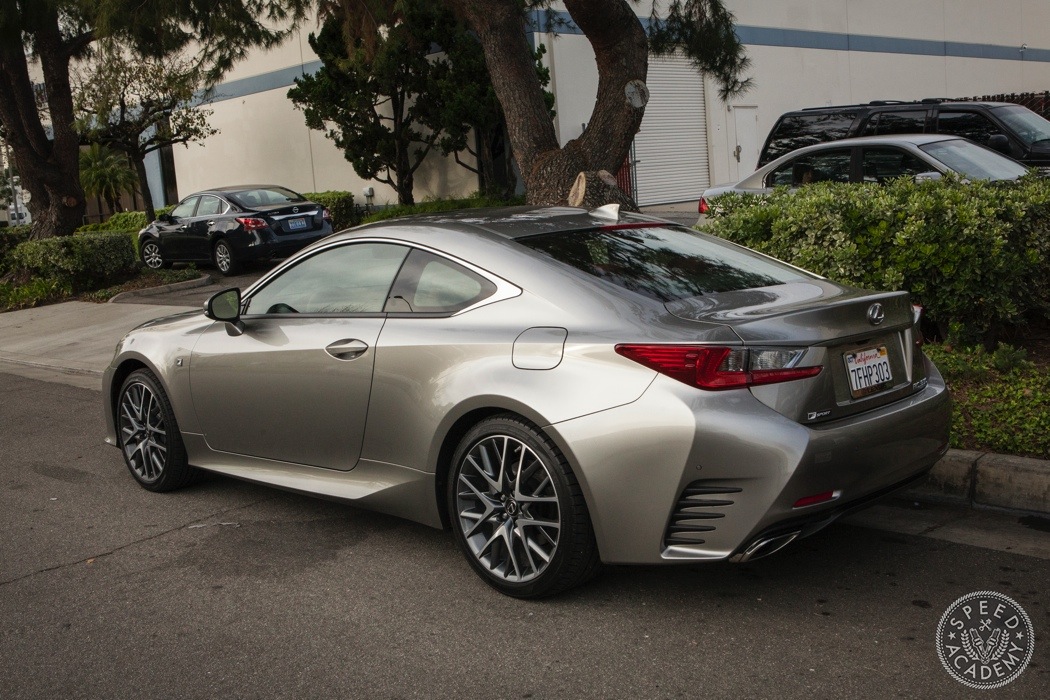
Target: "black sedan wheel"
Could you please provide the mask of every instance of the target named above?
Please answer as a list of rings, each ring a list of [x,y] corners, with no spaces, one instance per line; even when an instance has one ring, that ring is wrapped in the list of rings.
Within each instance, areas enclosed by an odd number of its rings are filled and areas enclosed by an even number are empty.
[[[158,242],[154,239],[150,238],[142,241],[140,248],[140,255],[143,262],[149,269],[157,270],[171,267],[171,262],[164,259],[163,255]]]
[[[232,250],[229,245],[225,240],[220,240],[215,245],[213,249],[213,261],[215,266],[222,275],[227,276],[236,274],[240,268],[240,264],[235,259]]]
[[[123,384],[118,398],[117,417],[118,436],[123,456],[132,476],[146,489],[157,492],[169,491],[187,485],[199,472],[188,465],[186,453],[170,403],[159,382],[149,370],[141,369],[130,374]]]
[[[449,489],[449,510],[456,537],[470,564],[487,583],[507,595],[523,598],[549,596],[584,582],[597,571],[599,560],[591,523],[579,484],[562,455],[548,438],[523,420],[510,415],[491,418],[480,423],[463,438],[455,455]]]

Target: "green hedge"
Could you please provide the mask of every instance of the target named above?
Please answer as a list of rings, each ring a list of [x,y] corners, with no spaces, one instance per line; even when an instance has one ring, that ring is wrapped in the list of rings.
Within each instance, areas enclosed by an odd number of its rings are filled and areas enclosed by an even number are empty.
[[[361,223],[361,209],[354,205],[354,197],[352,193],[343,191],[328,191],[312,193],[302,193],[306,198],[329,209],[332,216],[333,230],[338,231],[355,226]]]
[[[30,277],[56,281],[67,286],[74,292],[92,290],[112,285],[125,280],[135,272],[137,265],[135,251],[131,238],[127,233],[118,232],[84,236],[70,236],[23,242],[10,252],[7,259],[12,270]]]
[[[384,208],[366,217],[363,223],[370,223],[404,216],[452,211],[463,209],[502,207],[524,204],[525,200],[521,197],[503,199],[475,194],[467,198],[429,200],[413,205],[397,205]]]
[[[1050,314],[1050,181],[1032,177],[1016,183],[962,183],[949,179],[916,183],[903,177],[883,186],[820,183],[792,191],[782,188],[766,196],[728,194],[718,198],[704,230],[841,282],[871,289],[907,289],[926,309],[928,318],[936,322],[943,337],[969,342],[991,343],[1003,327],[1023,322],[1028,316]]]
[[[6,259],[9,253],[20,244],[29,240],[30,232],[30,226],[26,225],[0,229],[0,277],[8,271],[9,267]]]

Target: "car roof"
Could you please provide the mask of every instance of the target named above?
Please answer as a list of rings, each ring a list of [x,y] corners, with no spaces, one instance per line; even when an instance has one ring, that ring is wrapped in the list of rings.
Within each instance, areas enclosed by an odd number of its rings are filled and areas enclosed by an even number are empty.
[[[187,196],[192,196],[206,194],[234,194],[239,192],[257,189],[264,189],[277,188],[292,191],[296,191],[282,185],[266,184],[247,184],[245,185],[238,185],[215,187],[195,192]]]
[[[866,103],[844,105],[811,107],[787,112],[782,116],[792,116],[828,112],[835,112],[849,109],[854,110],[869,110],[886,108],[893,109],[897,108],[910,109],[927,109],[938,106],[949,105],[954,108],[958,107],[995,108],[1013,105],[1015,103],[983,101],[955,100],[936,98],[929,98],[918,101],[879,100]]]
[[[512,240],[542,234],[591,229],[621,224],[644,223],[667,226],[678,225],[659,218],[630,212],[614,212],[605,208],[592,210],[563,206],[527,206],[470,209],[405,217],[378,222],[353,229],[355,233],[376,233],[386,228],[396,227],[402,229],[406,227],[427,228],[439,227],[479,233],[485,233]]]

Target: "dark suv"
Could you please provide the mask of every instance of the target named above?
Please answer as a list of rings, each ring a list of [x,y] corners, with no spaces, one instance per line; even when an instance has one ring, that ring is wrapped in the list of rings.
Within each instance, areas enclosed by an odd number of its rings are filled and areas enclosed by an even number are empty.
[[[1025,107],[1015,104],[987,102],[965,102],[928,99],[915,102],[880,101],[857,105],[803,109],[782,115],[769,134],[760,155],[758,168],[789,152],[805,146],[852,137],[896,134],[937,133],[960,136],[989,147],[1032,167],[1050,168],[1050,122]]]

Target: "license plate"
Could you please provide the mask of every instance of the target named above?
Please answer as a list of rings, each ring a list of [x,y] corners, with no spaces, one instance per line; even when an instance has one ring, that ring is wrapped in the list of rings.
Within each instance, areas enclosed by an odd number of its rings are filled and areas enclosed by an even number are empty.
[[[308,220],[305,218],[300,217],[300,218],[291,219],[286,222],[287,228],[291,231],[302,230],[308,228]]]
[[[885,345],[843,355],[849,379],[852,397],[857,398],[876,393],[892,385],[892,377],[888,352]]]

